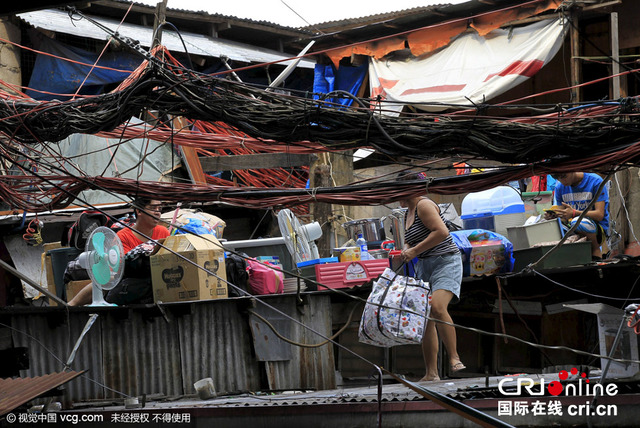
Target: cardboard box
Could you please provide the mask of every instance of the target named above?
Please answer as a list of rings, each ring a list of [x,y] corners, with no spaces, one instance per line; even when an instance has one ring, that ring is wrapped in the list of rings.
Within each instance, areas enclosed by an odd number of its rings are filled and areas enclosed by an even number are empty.
[[[196,235],[184,234],[171,236],[165,239],[164,245],[169,249],[162,248],[150,258],[151,273],[154,301],[171,302],[218,299],[228,297],[224,252],[218,240],[212,235]],[[191,262],[210,271],[213,275],[195,266]],[[181,257],[174,253],[178,253]]]
[[[510,254],[505,254],[507,250],[502,242],[498,241],[482,241],[481,243],[475,244],[471,247],[469,253],[462,251],[463,257],[463,276],[479,276],[496,274],[504,272],[507,258]]]
[[[351,247],[333,248],[333,256],[338,258],[340,262],[357,261],[361,260],[361,249],[358,245],[357,247]]]
[[[56,287],[55,278],[53,271],[52,258],[50,254],[49,255],[49,250],[56,249],[61,247],[60,241],[52,243],[45,243],[43,246],[42,263],[44,264],[46,275],[46,288],[50,293],[59,297],[56,291]],[[49,306],[58,306],[58,303],[52,299],[49,299]]]
[[[66,301],[68,302],[72,300],[86,285],[91,284],[91,280],[79,280],[77,281],[72,281],[68,282],[65,286],[66,292]]]

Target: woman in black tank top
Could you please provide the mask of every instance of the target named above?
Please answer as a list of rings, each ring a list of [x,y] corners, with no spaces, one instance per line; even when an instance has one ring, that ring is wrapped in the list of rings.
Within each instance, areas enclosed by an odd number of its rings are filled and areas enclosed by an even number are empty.
[[[401,255],[405,262],[412,262],[417,256],[416,272],[421,279],[429,283],[432,288],[431,312],[422,343],[422,349],[427,373],[420,381],[436,381],[440,379],[437,367],[438,347],[438,334],[442,340],[449,356],[450,374],[466,368],[458,355],[456,332],[453,326],[433,321],[438,320],[453,324],[447,308],[452,299],[458,300],[462,275],[462,265],[460,253],[452,239],[441,215],[439,207],[436,203],[424,196],[414,196],[400,202],[401,206],[408,208],[405,218],[405,243]],[[411,173],[398,178],[402,180],[418,180],[422,178],[417,174]]]

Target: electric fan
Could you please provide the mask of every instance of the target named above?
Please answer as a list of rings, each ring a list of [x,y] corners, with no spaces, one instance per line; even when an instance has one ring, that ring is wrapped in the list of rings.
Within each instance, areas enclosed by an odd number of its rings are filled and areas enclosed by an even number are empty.
[[[110,304],[104,300],[103,291],[113,289],[119,282],[123,274],[124,267],[123,248],[120,240],[114,231],[109,228],[101,226],[96,228],[89,237],[86,244],[85,251],[79,255],[79,265],[86,269],[92,282],[92,302],[90,306],[117,306],[114,304]]]
[[[282,209],[278,214],[278,221],[280,230],[286,245],[296,264],[310,260],[318,259],[319,255],[317,247],[314,241],[322,236],[322,230],[318,222],[302,225],[294,214],[288,209]]]

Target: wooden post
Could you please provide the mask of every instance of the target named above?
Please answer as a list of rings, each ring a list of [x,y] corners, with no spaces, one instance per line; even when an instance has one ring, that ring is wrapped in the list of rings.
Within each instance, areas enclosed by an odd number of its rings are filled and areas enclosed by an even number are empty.
[[[612,99],[616,100],[621,97],[620,76],[615,76],[620,73],[619,58],[619,45],[618,12],[612,12],[610,16],[611,28],[611,46],[612,52],[611,56],[612,60],[612,64],[611,71],[614,76],[612,81]]]
[[[571,27],[570,35],[571,51],[571,86],[575,86],[581,83],[581,63],[579,58],[580,54],[580,40],[578,28],[579,28],[579,24],[578,13],[574,11],[570,18],[573,24]],[[576,103],[580,102],[580,88],[573,88],[571,91],[571,102]]]
[[[631,168],[616,173],[611,179],[612,183],[609,197],[610,201],[609,207],[610,221],[610,228],[615,221],[615,229],[620,235],[620,242],[618,248],[610,248],[614,253],[618,252],[623,253],[627,242],[631,242],[630,235],[631,235],[629,225],[631,220],[629,217],[633,215],[626,207],[630,206],[631,182],[631,177],[637,172],[637,168]]]
[[[164,0],[156,5],[153,33],[154,35],[151,45],[151,50],[155,47],[161,43],[162,37],[162,30],[161,25],[166,22],[166,9],[168,0]]]
[[[331,254],[331,238],[332,228],[329,220],[332,215],[332,204],[315,202],[311,204],[310,211],[313,220],[316,221],[322,225],[322,237],[316,241],[320,258],[329,257]],[[319,160],[313,163],[310,168],[310,186],[312,189],[318,187],[332,187],[331,182],[331,168],[327,161],[329,155],[325,153],[319,156]]]
[[[343,152],[319,154],[317,159],[310,166],[310,186],[312,189],[316,187],[331,187],[349,184],[353,181],[353,171],[352,150]],[[351,214],[345,210],[351,207],[344,207],[340,205],[333,205],[325,203],[311,203],[310,210],[313,221],[318,221],[322,226],[323,235],[317,242],[320,257],[330,257],[333,246],[337,246],[334,235],[336,231],[339,232],[344,230],[337,224],[341,224],[347,220],[341,216],[339,222],[333,222],[337,214],[343,214],[348,216]]]

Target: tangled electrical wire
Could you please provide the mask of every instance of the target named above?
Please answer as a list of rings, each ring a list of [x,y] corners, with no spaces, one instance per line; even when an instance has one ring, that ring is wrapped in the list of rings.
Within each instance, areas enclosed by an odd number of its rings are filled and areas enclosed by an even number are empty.
[[[312,141],[332,150],[341,150],[370,147],[388,156],[408,156],[420,158],[457,156],[470,156],[510,163],[529,163],[551,158],[573,157],[578,153],[612,150],[635,141],[640,137],[638,98],[629,98],[613,103],[592,104],[588,107],[558,108],[557,113],[523,119],[504,119],[479,115],[487,106],[479,106],[476,111],[453,116],[416,113],[394,117],[377,114],[366,100],[359,100],[356,107],[345,109],[326,101],[265,91],[255,86],[195,73],[169,63],[150,62],[116,91],[104,95],[61,102],[56,101],[40,102],[12,99],[5,95],[0,108],[0,129],[11,138],[26,143],[38,141],[60,141],[72,133],[95,133],[110,130],[149,109],[159,110],[164,113],[209,122],[222,121],[255,138],[289,142]],[[327,96],[337,97],[354,96],[338,91]]]
[[[396,117],[382,115],[364,100],[342,91],[325,94],[323,98],[350,97],[357,105],[349,109],[320,99],[269,92],[259,87],[201,74],[185,68],[160,45],[117,89],[108,94],[65,101],[39,102],[0,91],[0,157],[5,174],[0,175],[0,197],[12,210],[46,210],[66,208],[82,190],[93,189],[131,196],[161,197],[168,201],[218,202],[253,208],[297,207],[314,201],[347,205],[377,205],[396,201],[425,191],[425,182],[397,182],[388,179],[328,188],[303,189],[306,171],[253,171],[242,174],[247,186],[239,188],[216,178],[207,177],[208,185],[149,182],[118,177],[90,176],[82,171],[69,171],[67,160],[55,155],[55,143],[74,133],[98,134],[122,139],[142,137],[198,149],[203,154],[247,154],[253,151],[268,152],[312,153],[372,147],[392,161],[401,158],[428,159],[445,158],[494,160],[509,164],[488,173],[438,178],[428,182],[428,192],[447,195],[478,191],[530,176],[569,170],[597,170],[604,172],[640,164],[638,98],[570,106],[554,106],[544,115],[510,118],[487,116],[488,106],[449,106],[456,114],[407,113]],[[163,117],[179,116],[187,119],[188,129],[175,130],[167,125],[134,127],[128,123],[130,118],[154,109]],[[36,142],[46,145],[47,153],[33,153]],[[17,164],[17,158],[38,167],[38,172]],[[524,106],[490,106],[498,111]],[[55,159],[48,165],[43,159],[50,155]]]

